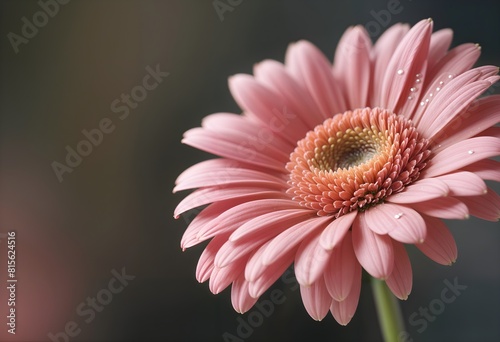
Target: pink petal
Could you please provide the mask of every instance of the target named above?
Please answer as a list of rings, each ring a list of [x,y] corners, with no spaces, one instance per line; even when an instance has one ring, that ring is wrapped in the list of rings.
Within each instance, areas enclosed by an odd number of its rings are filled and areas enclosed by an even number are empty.
[[[292,263],[294,258],[295,250],[292,250],[286,254],[282,256],[272,264],[266,267],[265,271],[259,278],[254,281],[250,282],[249,288],[249,292],[252,297],[257,298],[261,296],[277,279],[281,277],[281,276]]]
[[[185,249],[193,246],[201,242],[201,241],[198,240],[198,234],[202,226],[203,225],[194,225],[190,224],[184,233],[182,237],[180,245],[182,250],[185,251]],[[200,218],[199,221],[204,220],[202,221],[209,222],[214,218],[210,217],[205,218]],[[202,216],[200,214],[204,212],[203,211],[195,217],[195,219]]]
[[[227,167],[225,168],[217,169],[197,174],[181,182],[174,188],[174,192],[189,189],[212,186],[230,185],[251,186],[263,186],[276,187],[280,186],[285,189],[288,187],[285,180],[263,172],[241,168],[235,168]]]
[[[465,204],[459,200],[455,198],[451,197],[445,197],[443,198],[439,198],[419,203],[415,203],[411,204],[412,208],[421,213],[425,214],[429,216],[436,217],[444,219],[469,219],[469,210]],[[463,198],[469,198],[468,196]]]
[[[428,178],[445,174],[456,170],[471,164],[480,160],[499,155],[500,153],[500,139],[491,137],[477,137],[464,140],[459,142],[446,148],[434,156],[429,163],[427,167],[423,172],[423,177]]]
[[[467,43],[458,46],[452,49],[436,64],[429,71],[429,80],[433,80],[428,84],[432,84],[438,76],[445,73],[455,75],[461,74],[472,67],[480,56],[480,48],[477,44]]]
[[[278,212],[273,212],[274,216],[270,221],[261,226],[261,222],[265,222],[265,220],[260,221],[260,216],[243,224],[251,230],[259,230],[257,234],[249,234],[241,238],[232,240],[234,233],[230,236],[229,241],[222,246],[216,256],[215,261],[215,265],[219,267],[224,267],[232,263],[242,257],[255,250],[266,242],[294,224],[304,220],[303,213],[292,212],[288,211],[282,211]],[[304,209],[303,212],[308,213]],[[237,229],[241,231],[241,227]],[[280,219],[280,213],[282,216]]]
[[[295,256],[295,264],[294,269],[298,283],[304,286],[310,286],[322,275],[323,271],[328,263],[332,252],[325,250],[319,243],[320,233],[311,238],[302,242]]]
[[[194,229],[198,231],[204,227],[209,224],[218,216],[227,210],[231,208],[249,201],[245,198],[240,198],[238,199],[232,199],[224,201],[219,201],[211,204],[202,210],[194,218],[189,225],[188,230]],[[183,244],[184,236],[181,241],[181,248]]]
[[[424,118],[430,118],[430,115],[424,115],[422,121],[428,126],[422,127],[425,124],[419,124],[419,131],[425,138],[430,138],[438,133],[455,118],[466,110],[469,105],[478,97],[491,86],[491,82],[486,80],[482,81],[478,81],[460,88],[455,87],[451,84],[436,95],[434,101],[431,101],[426,113],[439,113],[439,115],[432,118],[432,123],[428,120],[424,121]]]
[[[366,216],[362,212],[354,222],[352,231],[353,245],[356,256],[363,268],[371,275],[376,278],[385,279],[390,275],[393,269],[394,261],[394,254],[391,239],[388,235],[381,235],[374,233],[370,227],[371,222],[366,220]]]
[[[434,32],[431,37],[429,52],[428,59],[429,63],[428,68],[430,71],[444,55],[445,56],[451,44],[453,36],[453,31],[450,29],[441,29],[441,30]]]
[[[266,243],[269,238],[267,235],[258,239],[241,241],[236,242],[230,241],[225,242],[216,254],[215,258],[214,263],[217,268],[225,269],[234,263],[240,261],[242,257],[248,258],[248,255],[261,246]]]
[[[466,172],[462,171],[437,177],[434,179],[438,179],[444,182],[450,189],[450,194],[453,196],[472,196],[483,195],[487,193],[487,187],[485,183],[479,176],[475,174],[470,172]]]
[[[340,41],[335,54],[334,67],[335,73],[343,85],[347,98],[349,108],[355,109],[365,107],[367,103],[370,78],[366,76],[370,74],[370,55],[371,41],[365,29],[361,26],[356,26],[346,32]]]
[[[186,196],[177,206],[174,211],[174,217],[179,218],[181,214],[187,211],[210,203],[231,199],[239,199],[244,198],[248,201],[264,198],[270,198],[279,199],[288,198],[288,196],[281,191],[275,189],[252,187],[227,186],[225,187],[212,187],[199,189]]]
[[[479,218],[486,220],[495,222],[500,219],[500,197],[492,188],[488,188],[488,193],[480,196],[476,196],[462,197],[461,199],[469,209],[470,214]]]
[[[229,88],[235,100],[243,110],[251,112],[259,121],[267,125],[277,133],[293,144],[304,136],[307,129],[299,118],[297,114],[290,112],[282,98],[277,92],[259,83],[250,75],[239,74],[229,78]]]
[[[338,302],[345,300],[351,291],[354,282],[360,279],[356,279],[362,268],[356,258],[353,248],[351,233],[349,231],[343,240],[333,251],[330,261],[325,270],[324,277],[326,286],[332,298]]]
[[[292,201],[283,199],[275,199],[258,199],[254,201],[244,202],[229,209],[224,212],[205,226],[201,228],[198,234],[198,239],[205,240],[220,233],[232,232],[238,228],[243,224],[259,216],[276,211],[280,212],[285,210],[289,210],[294,208],[296,204]]]
[[[428,80],[429,78],[429,73],[420,72],[422,73],[415,75],[415,82],[409,86],[410,92],[406,93],[408,94],[407,101],[403,101],[402,105],[397,110],[398,113],[409,113],[408,118],[412,119],[416,122],[420,115],[415,116],[415,110],[420,110],[419,106],[421,102],[422,94],[424,94],[427,89],[436,89],[438,85],[432,85],[432,87],[424,86],[428,81],[424,82],[424,78]],[[453,33],[448,28],[432,33],[430,41],[429,52],[427,59],[426,71],[430,70],[446,53],[451,41]],[[422,98],[427,98],[428,94]]]
[[[426,232],[425,224],[419,213],[412,209],[404,206],[390,203],[384,203],[365,210],[364,217],[365,225],[369,227],[375,234],[389,234],[390,237],[404,243],[420,243],[425,240]]]
[[[215,256],[220,248],[227,240],[229,236],[229,232],[215,237],[210,241],[202,253],[199,259],[196,270],[196,279],[201,283],[202,283],[209,279],[211,275],[214,268],[214,264]]]
[[[324,118],[328,118],[338,113],[342,113],[348,109],[345,103],[341,88],[336,83],[331,71],[331,65],[319,49],[312,44],[306,41],[300,41],[289,46],[285,59],[287,70],[293,75],[295,79],[307,89],[321,111]]]
[[[383,90],[381,94],[381,106],[394,111],[398,107],[398,103],[403,95],[402,101],[407,101],[407,97],[406,93],[411,87],[415,80],[415,75],[420,74],[425,75],[426,64],[433,24],[431,20],[422,20],[410,29],[410,30],[404,37],[398,46],[389,63],[382,86]]]
[[[181,242],[181,248],[184,250],[202,241],[198,238],[200,235],[200,231],[206,227],[212,224],[213,220],[227,210],[233,207],[248,201],[244,196],[243,198],[233,199],[213,203],[198,213],[192,213],[196,215],[189,224],[189,217],[184,217],[189,225],[182,237]]]
[[[447,73],[443,74],[438,77],[428,86],[424,95],[413,117],[415,123],[418,128],[421,125],[432,125],[429,120],[432,122],[434,113],[443,109],[437,108],[430,108],[428,103],[435,103],[435,106],[439,106],[443,107],[447,102],[450,103],[444,113],[439,114],[439,123],[446,122],[443,131],[436,131],[436,141],[441,139],[437,136],[446,133],[447,125],[451,125],[454,120],[460,120],[460,118],[468,109],[473,107],[474,102],[469,99],[476,101],[477,92],[481,93],[480,88],[484,87],[488,88],[492,84],[498,81],[498,76],[492,76],[498,74],[498,67],[486,65],[467,71],[455,78],[453,74]],[[467,97],[469,97],[468,103],[472,104],[468,108],[466,107],[462,110],[455,109],[463,106],[461,100]],[[453,98],[461,98],[457,100],[448,99],[445,93],[452,94]],[[462,94],[463,90],[458,89],[465,89],[469,94]],[[429,113],[426,122],[422,123],[425,119],[426,113]],[[455,88],[456,92],[449,88],[452,86]],[[446,93],[443,89],[447,89]]]
[[[409,258],[403,244],[393,240],[394,258],[394,268],[390,276],[386,280],[387,285],[396,297],[402,300],[406,300],[411,292],[412,286],[412,270]]]
[[[476,135],[477,136],[488,136],[498,138],[500,139],[500,127],[498,127],[494,126],[496,127],[491,127]]]
[[[313,99],[309,94],[305,88],[296,82],[281,63],[271,60],[266,60],[254,66],[254,73],[255,77],[259,82],[281,94],[284,100],[286,106],[290,108],[293,113],[297,113],[306,126],[312,128],[324,120],[318,107]]]
[[[228,136],[212,132],[202,128],[195,128],[186,132],[182,142],[188,145],[196,148],[216,155],[272,169],[279,172],[283,172],[285,164],[287,161],[282,153],[281,155],[275,154],[269,156],[257,150],[255,147],[251,146],[236,135],[232,136]]]
[[[388,28],[380,37],[377,41],[372,51],[374,55],[373,58],[375,60],[373,80],[373,85],[370,92],[371,96],[371,100],[370,102],[372,107],[381,107],[380,96],[382,89],[383,78],[384,78],[388,64],[398,45],[409,30],[409,25],[398,23]]]
[[[268,150],[275,152],[277,151],[282,153],[293,150],[295,145],[285,139],[279,131],[277,127],[269,127],[265,124],[255,120],[251,120],[247,115],[240,115],[228,113],[214,113],[202,119],[202,127],[213,132],[225,134],[231,134],[238,133],[241,139],[261,152]]]
[[[176,185],[192,177],[204,172],[215,170],[219,170],[228,167],[241,167],[244,163],[233,160],[224,158],[216,158],[212,159],[209,159],[193,165],[182,172],[177,178],[175,182]],[[252,169],[251,164],[245,164],[244,168]],[[255,169],[264,170],[268,170],[264,168],[255,167]]]
[[[456,118],[445,127],[443,131],[439,133],[436,139],[443,148],[462,140],[472,137],[480,133],[499,122],[500,122],[500,95],[494,95],[481,98],[472,103],[468,110],[464,113]]]
[[[418,249],[433,261],[443,265],[450,265],[456,261],[457,257],[457,247],[454,238],[442,220],[435,218],[426,216],[424,219],[428,227],[426,240],[421,244],[416,245]]]
[[[309,286],[300,286],[300,289],[302,300],[307,311],[312,318],[317,321],[321,321],[327,314],[330,308],[332,300],[327,290],[323,279],[321,278]]]
[[[427,77],[428,81],[422,94],[419,101],[424,101],[432,98],[429,96],[432,92],[435,95],[438,88],[441,90],[448,86],[453,77],[463,73],[471,68],[479,56],[480,51],[475,44],[464,44],[449,51],[428,73]],[[427,105],[421,105],[419,104],[412,118],[415,123],[418,123],[427,110]]]
[[[427,233],[427,229],[425,223],[421,217],[421,215],[416,212],[415,221],[410,225],[402,225],[388,233],[389,236],[395,240],[403,243],[412,244],[419,244],[425,241]]]
[[[300,222],[281,233],[272,240],[262,256],[262,263],[265,265],[269,265],[286,253],[290,250],[293,249],[312,234],[316,234],[316,231],[323,228],[331,219],[331,217],[326,216],[324,217],[316,217]]]
[[[438,92],[434,92],[432,101],[427,105],[427,109],[425,113],[422,117],[417,126],[419,131],[424,137],[429,138],[433,136],[438,132],[456,116],[469,106],[480,94],[490,87],[491,83],[487,80],[481,81],[476,81],[481,74],[479,70],[474,69],[456,77]]]
[[[311,218],[313,214],[310,210],[293,208],[285,210],[275,211],[258,216],[246,222],[233,232],[229,238],[230,241],[236,242],[243,239],[249,239],[264,234],[269,234],[271,230],[282,232],[284,226],[286,230],[291,227],[290,223],[297,224],[294,222],[302,222],[307,219]]]
[[[202,127],[210,131],[215,132],[230,132],[239,131],[246,136],[254,136],[256,132],[266,127],[265,125],[259,125],[259,122],[256,122],[245,116],[240,114],[221,112],[217,112],[207,116],[202,119]]]
[[[348,296],[344,300],[340,302],[333,300],[331,305],[330,310],[333,316],[338,323],[344,326],[350,322],[356,311],[359,300],[361,289],[361,267],[357,267],[357,274],[355,277],[356,280],[353,282],[353,286]]]
[[[254,298],[249,295],[248,286],[249,288],[249,282],[245,280],[244,276],[241,275],[233,282],[231,290],[231,300],[234,310],[239,313],[242,314],[246,312],[257,302],[258,298]]]
[[[405,188],[405,191],[389,196],[386,200],[390,202],[405,204],[410,203],[419,202],[441,197],[447,196],[450,190],[446,183],[440,180],[431,178],[426,178],[419,180]]]
[[[258,249],[249,259],[246,265],[244,274],[246,280],[250,281],[254,281],[260,277],[266,270],[265,266],[262,262],[262,257],[265,251],[269,245],[271,240],[265,243],[261,246]]]
[[[466,166],[463,170],[474,173],[481,178],[486,180],[490,180],[500,182],[500,162],[490,159],[486,159],[479,161],[470,165]]]
[[[222,268],[215,266],[210,277],[209,284],[209,289],[213,294],[217,294],[221,292],[226,288],[243,273],[244,267],[248,258],[248,256],[240,259],[228,266]]]
[[[325,228],[321,234],[319,242],[323,248],[327,250],[331,250],[339,244],[343,239],[348,230],[350,229],[354,220],[357,216],[358,212],[357,211],[353,211],[349,213],[338,218],[334,220]]]
[[[488,68],[493,69],[492,73],[489,73],[488,76],[485,75],[481,78],[491,83],[491,85],[493,85],[500,80],[500,76],[498,75],[497,75],[499,71],[499,67],[495,66],[484,66],[477,69],[484,68]]]

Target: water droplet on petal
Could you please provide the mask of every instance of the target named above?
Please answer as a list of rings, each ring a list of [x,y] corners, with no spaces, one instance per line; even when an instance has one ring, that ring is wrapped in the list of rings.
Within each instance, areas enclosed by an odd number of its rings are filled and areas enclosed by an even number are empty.
[[[412,100],[414,98],[412,96],[408,96],[408,100]]]
[[[393,216],[395,217],[393,218],[400,219],[404,214],[400,212],[401,213],[399,213]]]
[[[468,153],[469,154],[471,155],[475,153],[475,151],[473,150],[469,150]]]
[[[416,73],[416,78],[421,78],[422,76],[419,72],[417,75]]]
[[[419,104],[422,106],[426,105],[425,104],[425,102],[423,101]]]
[[[440,91],[441,89],[442,88],[438,87],[436,88],[436,92]]]
[[[410,89],[411,92],[416,92],[417,90],[417,88],[415,87],[413,87],[411,88]]]
[[[454,76],[451,74],[449,74],[448,77],[450,79],[452,79]]]
[[[415,83],[420,83],[421,81],[421,80],[417,78],[415,81]]]
[[[431,93],[430,92],[429,97],[433,97],[433,93]]]
[[[439,85],[443,86],[441,85],[444,85],[444,81],[441,81],[440,80]]]
[[[398,71],[397,69],[397,74],[399,75],[403,75],[404,74],[404,70],[403,69],[399,69]]]

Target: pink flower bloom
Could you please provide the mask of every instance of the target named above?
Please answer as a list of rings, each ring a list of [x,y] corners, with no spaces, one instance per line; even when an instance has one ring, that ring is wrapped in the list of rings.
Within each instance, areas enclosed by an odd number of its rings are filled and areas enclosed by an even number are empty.
[[[283,64],[268,59],[255,66],[254,75],[236,75],[229,79],[230,90],[244,114],[216,113],[204,118],[202,127],[186,131],[183,143],[222,157],[195,164],[178,177],[174,191],[198,188],[181,202],[175,210],[176,217],[189,210],[208,204],[189,225],[180,243],[183,250],[211,238],[200,258],[195,275],[200,282],[209,281],[210,290],[216,294],[232,284],[231,296],[234,309],[241,313],[250,309],[261,295],[293,264],[305,308],[312,318],[320,321],[330,311],[340,324],[346,325],[355,313],[360,293],[362,268],[375,278],[383,279],[398,299],[407,299],[412,287],[412,270],[404,244],[413,244],[436,263],[450,266],[457,258],[457,248],[451,233],[440,219],[466,219],[471,215],[494,222],[500,218],[500,196],[487,188],[484,180],[500,181],[500,163],[490,158],[500,154],[500,127],[493,126],[500,121],[500,95],[477,98],[499,79],[497,66],[472,67],[480,55],[479,45],[464,44],[449,50],[453,31],[446,29],[432,33],[432,20],[423,20],[411,28],[403,24],[392,25],[373,46],[367,33],[361,26],[349,28],[339,42],[332,65],[316,47],[305,40],[291,44]]]

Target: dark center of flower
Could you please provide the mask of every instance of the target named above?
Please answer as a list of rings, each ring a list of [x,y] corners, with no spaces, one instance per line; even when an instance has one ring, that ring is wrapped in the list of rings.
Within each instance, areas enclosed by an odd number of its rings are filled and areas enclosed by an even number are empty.
[[[330,215],[338,217],[354,210],[363,211],[370,207],[381,203],[390,195],[401,191],[408,185],[417,180],[431,153],[428,141],[419,135],[411,121],[380,108],[363,108],[337,115],[307,133],[306,137],[299,141],[286,167],[290,172],[289,188],[288,193],[303,206],[317,211],[319,216]]]

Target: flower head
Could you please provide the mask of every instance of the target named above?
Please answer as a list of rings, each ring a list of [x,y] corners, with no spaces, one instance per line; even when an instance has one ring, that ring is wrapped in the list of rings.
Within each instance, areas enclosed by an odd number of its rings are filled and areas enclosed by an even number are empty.
[[[481,52],[476,44],[464,44],[449,50],[453,31],[446,29],[432,33],[432,20],[423,20],[410,29],[407,25],[397,24],[388,29],[373,46],[366,31],[360,26],[349,28],[339,42],[332,65],[322,53],[309,42],[301,41],[289,46],[284,64],[267,60],[255,66],[254,75],[236,75],[229,79],[230,90],[244,114],[216,113],[205,118],[201,127],[187,131],[182,142],[221,157],[196,164],[179,175],[174,191],[198,188],[179,204],[175,212],[176,217],[191,209],[207,205],[190,224],[181,241],[182,249],[210,240],[199,260],[196,275],[200,283],[209,280],[210,291],[218,293],[230,285],[233,306],[238,313],[248,311],[261,295],[293,264],[305,308],[314,319],[321,320],[330,311],[340,324],[347,324],[355,313],[360,293],[362,268],[374,278],[383,279],[398,298],[406,299],[412,288],[412,270],[404,244],[414,244],[427,256],[440,264],[449,265],[457,259],[457,248],[453,237],[441,219],[466,219],[471,215],[494,222],[500,218],[500,196],[487,188],[484,180],[500,181],[500,163],[490,158],[500,154],[500,128],[493,126],[500,121],[500,96],[478,97],[499,79],[497,66],[472,67]]]

